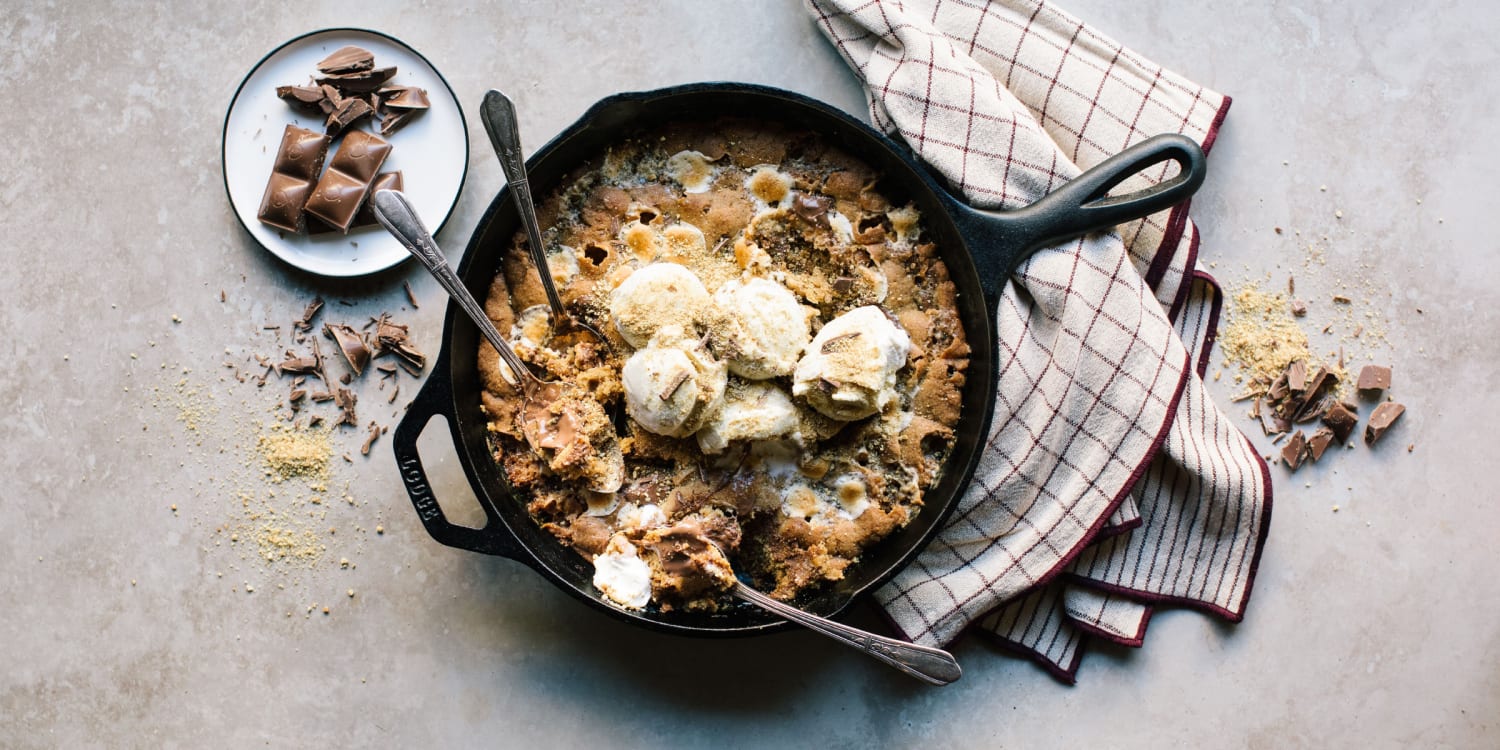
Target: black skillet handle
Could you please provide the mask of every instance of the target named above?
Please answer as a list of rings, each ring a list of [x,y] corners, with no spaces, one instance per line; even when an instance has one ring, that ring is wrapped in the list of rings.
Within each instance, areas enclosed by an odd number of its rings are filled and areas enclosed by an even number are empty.
[[[479,502],[486,516],[486,526],[476,529],[452,524],[444,516],[425,473],[417,447],[417,439],[434,416],[443,416],[451,425],[455,424],[451,408],[454,401],[445,358],[441,358],[421,390],[396,428],[393,437],[393,448],[403,483],[420,519],[431,536],[444,545],[487,554],[498,555],[527,562],[527,555],[518,541],[487,501],[480,497]]]
[[[1003,287],[1006,278],[1034,251],[1095,231],[1100,231],[1165,210],[1189,198],[1201,185],[1207,172],[1206,157],[1196,142],[1180,134],[1161,134],[1145,140],[1100,163],[1029,206],[1006,212],[990,212],[968,209],[960,225],[971,246],[983,283]],[[1129,195],[1108,197],[1107,193],[1129,177],[1168,160],[1175,161],[1181,169],[1175,177]]]

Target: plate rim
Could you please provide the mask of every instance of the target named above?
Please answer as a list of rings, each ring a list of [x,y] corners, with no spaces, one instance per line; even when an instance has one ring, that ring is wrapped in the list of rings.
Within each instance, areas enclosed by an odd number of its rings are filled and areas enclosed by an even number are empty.
[[[447,91],[457,110],[463,134],[463,165],[455,195],[431,234],[436,235],[448,224],[461,197],[469,168],[471,146],[467,120],[459,98],[442,72],[425,56],[405,41],[385,32],[363,27],[342,26],[314,29],[295,36],[279,44],[260,57],[241,78],[225,110],[221,130],[220,167],[221,179],[232,213],[244,232],[262,249],[283,263],[306,273],[327,278],[355,278],[376,274],[400,265],[410,259],[409,255],[402,257],[395,262],[346,274],[337,274],[318,271],[293,261],[261,240],[246,224],[239,210],[229,186],[227,168],[228,128],[231,116],[242,92],[249,80],[270,58],[286,48],[311,37],[337,32],[353,32],[367,34],[382,38],[403,48],[421,60],[432,70]]]

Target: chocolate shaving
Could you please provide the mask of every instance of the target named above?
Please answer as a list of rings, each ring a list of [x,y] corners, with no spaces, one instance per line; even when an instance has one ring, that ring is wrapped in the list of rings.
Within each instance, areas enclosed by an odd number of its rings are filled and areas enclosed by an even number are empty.
[[[419,309],[420,305],[419,305],[409,281],[403,281],[403,287],[410,303],[414,309]]]
[[[301,317],[292,322],[295,330],[302,331],[310,331],[312,319],[324,305],[324,300],[320,297],[316,297],[307,304]]]
[[[310,397],[313,402],[321,403],[333,400],[335,396],[331,393],[326,391],[318,391],[311,393]]]
[[[294,403],[301,401],[306,396],[306,389],[294,388],[290,393],[288,398],[289,402]]]
[[[1385,366],[1373,365],[1367,365],[1362,368],[1357,380],[1357,389],[1363,391],[1376,391],[1389,389],[1391,384],[1391,369]]]
[[[346,388],[339,388],[334,391],[333,398],[334,402],[342,412],[339,420],[335,422],[335,426],[347,424],[356,426],[357,420],[355,408],[357,401],[357,394]]]
[[[1364,439],[1367,445],[1374,445],[1397,420],[1403,414],[1405,409],[1404,405],[1394,402],[1385,402],[1377,406],[1367,422]]]
[[[691,373],[686,370],[679,370],[677,374],[674,378],[659,395],[660,400],[665,401],[669,400],[676,391],[691,377]]]
[[[396,365],[389,363],[381,363],[376,365],[376,369],[383,373],[390,374],[394,374],[398,371]]]
[[[376,423],[372,421],[368,426],[369,432],[360,449],[361,455],[368,456],[371,447],[378,437],[382,434],[380,429]]]
[[[371,70],[374,66],[374,55],[369,51],[353,45],[340,48],[315,65],[319,71],[325,74],[345,74]]]
[[[1349,297],[1342,295],[1333,295],[1332,300],[1334,303],[1343,304],[1349,304],[1353,301]]]
[[[318,372],[318,363],[316,359],[311,357],[294,357],[286,360],[274,366],[278,375],[285,373],[304,374],[312,374]]]
[[[394,403],[398,395],[400,386],[398,382],[394,387],[387,400],[387,404]]]
[[[316,427],[322,424],[324,418],[320,415],[312,415],[308,421],[308,427]]]
[[[861,332],[856,331],[833,337],[825,341],[820,349],[821,353],[828,354],[839,350],[842,346],[842,342],[852,339],[859,336]]]
[[[325,335],[334,340],[337,344],[345,360],[356,375],[361,375],[371,359],[371,353],[363,337],[357,331],[347,324],[337,324],[325,323],[324,328]]]
[[[1306,303],[1300,300],[1292,300],[1290,304],[1290,309],[1293,315],[1297,317],[1302,317],[1306,315],[1308,311]]]
[[[1291,471],[1296,471],[1302,463],[1307,451],[1307,442],[1305,434],[1299,429],[1281,451],[1281,458]]]

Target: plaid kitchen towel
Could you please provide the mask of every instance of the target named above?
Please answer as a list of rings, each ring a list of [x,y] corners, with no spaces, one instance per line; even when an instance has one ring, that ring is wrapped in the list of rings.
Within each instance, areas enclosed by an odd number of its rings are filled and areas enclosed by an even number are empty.
[[[1222,297],[1213,279],[1195,269],[1199,237],[1183,206],[1037,253],[1020,267],[1003,291],[997,321],[1000,367],[996,415],[974,482],[933,544],[875,597],[891,621],[915,642],[945,645],[969,627],[1033,657],[1060,678],[1072,682],[1087,635],[1139,647],[1154,605],[1187,605],[1237,622],[1243,615],[1271,514],[1271,489],[1267,465],[1208,396],[1202,380]],[[862,79],[875,125],[901,138],[975,207],[1013,208],[1029,204],[1089,167],[1139,141],[1167,131],[1189,135],[1208,151],[1231,100],[1150,62],[1049,4],[1022,0],[807,0],[819,27]],[[1123,183],[1119,190],[1136,190],[1165,178],[1174,167],[1164,164]]]

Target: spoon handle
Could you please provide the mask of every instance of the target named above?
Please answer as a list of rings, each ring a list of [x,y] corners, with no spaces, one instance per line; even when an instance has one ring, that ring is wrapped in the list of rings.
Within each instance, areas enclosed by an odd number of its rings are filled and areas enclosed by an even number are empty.
[[[528,237],[528,249],[541,280],[554,319],[561,320],[566,314],[550,272],[531,193],[520,140],[518,119],[513,102],[502,92],[492,89],[484,97],[481,108],[481,118],[506,177]]]
[[[372,199],[374,213],[379,223],[383,226],[424,265],[479,328],[484,337],[491,343],[522,383],[537,380],[500,334],[481,306],[468,291],[451,267],[403,193],[390,190],[378,190]]]
[[[960,678],[963,672],[953,656],[945,651],[884,637],[814,615],[771,598],[738,581],[732,591],[734,596],[859,650],[901,671],[934,685],[946,685]]]

